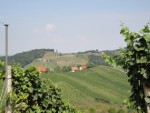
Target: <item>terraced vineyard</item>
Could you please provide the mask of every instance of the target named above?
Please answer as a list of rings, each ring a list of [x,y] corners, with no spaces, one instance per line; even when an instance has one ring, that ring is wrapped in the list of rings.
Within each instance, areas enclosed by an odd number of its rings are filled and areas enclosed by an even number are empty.
[[[92,102],[95,107],[97,103],[96,102],[108,104],[107,105],[99,105],[105,107],[108,105],[107,109],[108,108],[111,106],[116,105],[122,105],[123,100],[127,98],[130,94],[130,87],[127,81],[127,76],[122,71],[116,70],[110,67],[104,66],[99,66],[101,67],[97,67],[86,70],[79,71],[72,73],[73,72],[59,73],[55,73],[47,75],[45,74],[41,77],[43,78],[50,79],[57,85],[62,88],[63,97],[64,99],[73,103],[78,107],[85,109],[85,108],[91,106]],[[87,103],[86,105],[85,106],[86,101]],[[101,108],[97,108],[95,109],[99,109]],[[90,103],[88,103],[89,102],[90,100]]]

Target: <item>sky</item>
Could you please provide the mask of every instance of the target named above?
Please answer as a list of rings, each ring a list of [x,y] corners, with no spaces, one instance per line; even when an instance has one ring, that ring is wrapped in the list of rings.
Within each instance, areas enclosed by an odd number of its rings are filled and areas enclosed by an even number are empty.
[[[111,50],[120,48],[125,47],[124,38],[120,34],[121,22],[125,23],[125,26],[129,27],[131,31],[137,32],[145,25],[150,21],[150,0],[0,0],[0,21],[6,24],[9,24],[8,32],[9,44],[9,56],[17,53],[34,49],[46,48],[58,50],[60,52],[66,53],[83,51],[90,50],[94,50],[98,49],[99,51],[104,50]],[[5,30],[4,26],[0,22],[0,55],[4,55],[5,51]]]

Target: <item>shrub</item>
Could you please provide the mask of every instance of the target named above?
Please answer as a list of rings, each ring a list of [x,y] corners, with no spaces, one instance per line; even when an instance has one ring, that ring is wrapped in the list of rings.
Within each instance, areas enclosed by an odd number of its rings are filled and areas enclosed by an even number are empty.
[[[94,108],[90,108],[89,111],[91,113],[95,113],[96,112]]]
[[[30,112],[39,113],[50,113],[55,112],[60,113],[65,112],[70,113],[74,113],[79,112],[69,104],[63,102],[61,96],[61,92],[59,88],[55,87],[51,81],[49,80],[41,80],[39,75],[40,75],[38,70],[34,67],[30,67],[26,69],[24,69],[19,66],[14,65],[13,67],[12,65],[12,82],[13,92],[9,95],[8,99],[10,99],[12,104],[12,109],[14,113],[32,113]]]
[[[119,113],[124,113],[126,112],[122,109],[120,109],[116,112]]]
[[[110,108],[108,111],[108,113],[116,113],[116,110],[114,108]]]

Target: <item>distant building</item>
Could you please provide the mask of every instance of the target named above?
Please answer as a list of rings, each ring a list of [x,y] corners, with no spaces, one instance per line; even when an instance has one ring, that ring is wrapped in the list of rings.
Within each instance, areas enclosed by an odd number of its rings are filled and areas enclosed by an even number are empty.
[[[46,72],[47,71],[46,68],[42,67],[37,67],[37,70],[41,72]]]
[[[83,70],[87,69],[87,66],[80,66],[79,70]]]
[[[71,72],[74,72],[78,70],[78,67],[76,66],[72,67],[71,68]]]
[[[41,58],[38,59],[41,63],[42,59]]]

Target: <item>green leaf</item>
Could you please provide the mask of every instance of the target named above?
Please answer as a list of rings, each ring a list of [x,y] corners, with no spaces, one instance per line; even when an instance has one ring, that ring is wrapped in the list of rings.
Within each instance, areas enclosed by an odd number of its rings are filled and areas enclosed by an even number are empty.
[[[141,73],[145,79],[146,78],[147,79],[148,78],[147,75],[146,70],[142,68],[141,69],[140,75]]]
[[[131,33],[131,37],[132,36],[137,38],[141,36],[137,33]]]
[[[129,32],[129,28],[127,27],[125,27],[121,29],[120,34],[123,34]]]
[[[149,104],[150,104],[150,97],[146,97],[144,98],[146,103]]]
[[[137,51],[145,50],[145,47],[141,46],[141,47],[136,45],[135,47],[134,45],[134,49]]]
[[[36,95],[38,94],[34,95],[33,100],[37,100],[38,99],[38,95]]]
[[[150,30],[148,25],[144,26],[144,28],[140,30],[140,33],[150,33]]]
[[[132,51],[128,51],[128,53],[130,56],[134,54]]]
[[[132,46],[133,44],[133,39],[132,41],[129,37],[125,39],[125,41],[127,45],[128,46]]]
[[[137,59],[136,62],[139,63],[147,63],[147,59],[146,56],[142,56],[144,57],[141,57],[141,59]]]
[[[146,34],[144,34],[143,37],[148,43],[150,40],[150,33]]]
[[[52,108],[52,111],[55,113],[56,112],[55,108]]]

